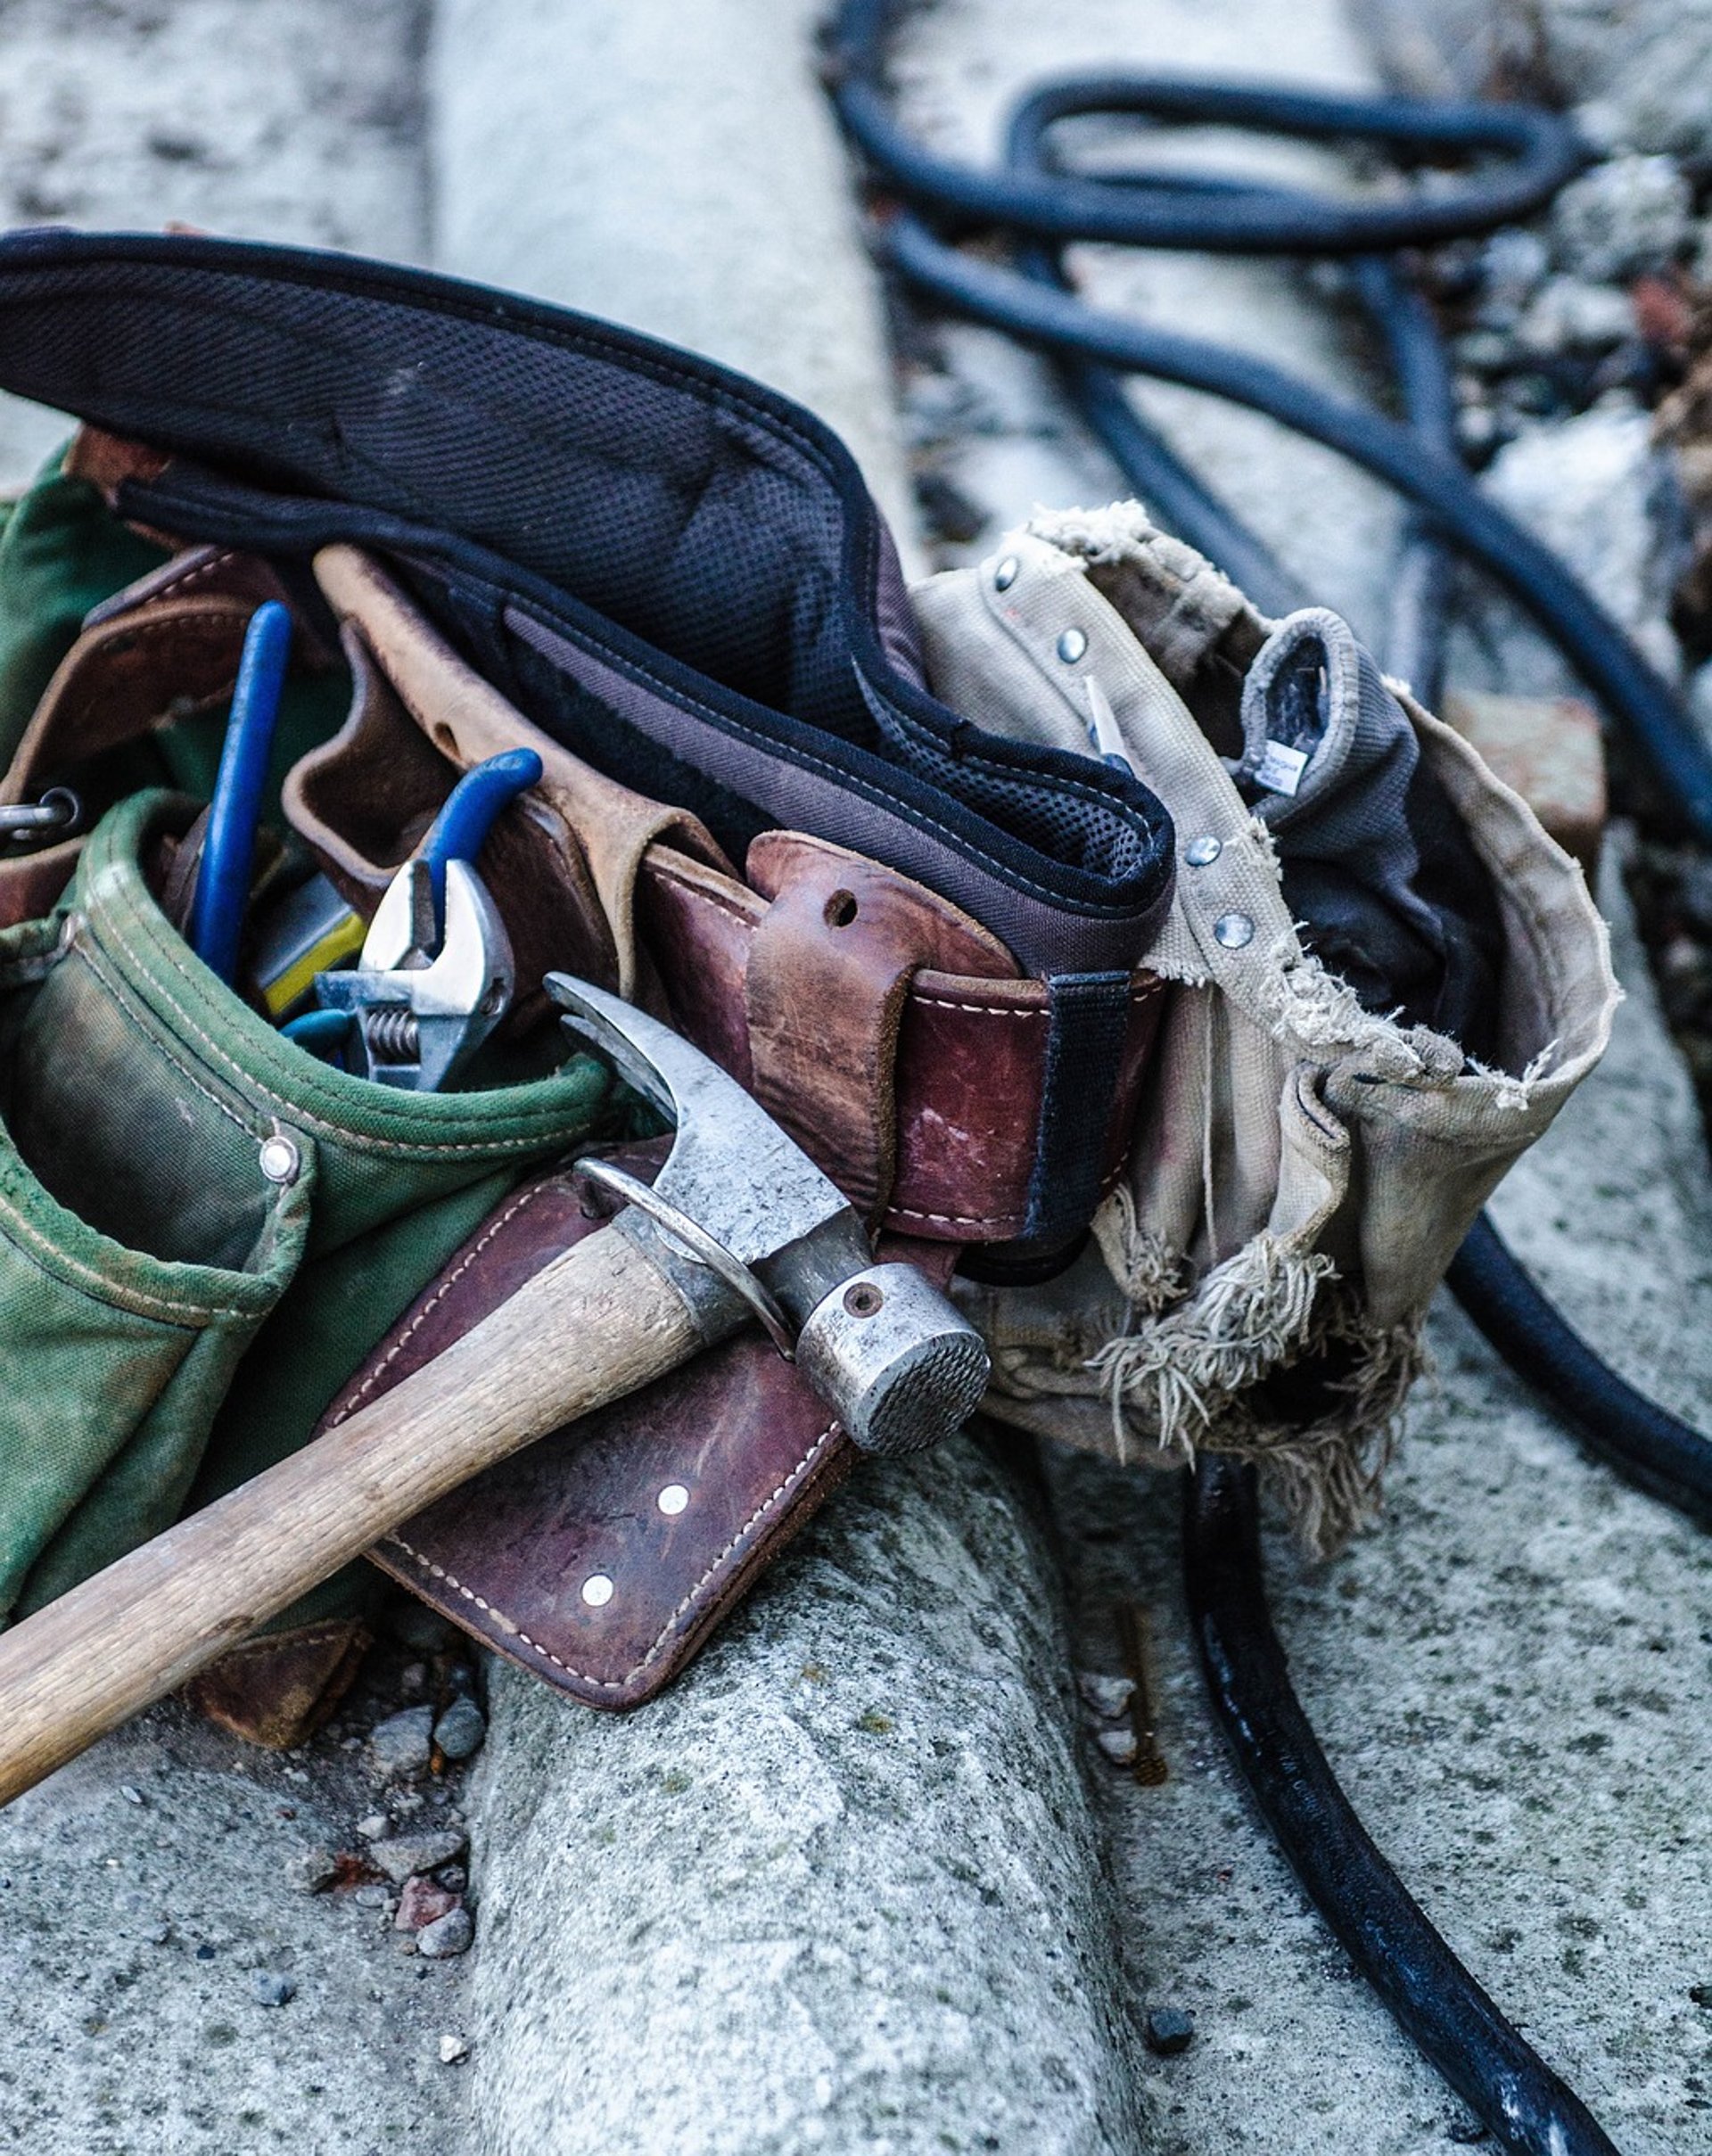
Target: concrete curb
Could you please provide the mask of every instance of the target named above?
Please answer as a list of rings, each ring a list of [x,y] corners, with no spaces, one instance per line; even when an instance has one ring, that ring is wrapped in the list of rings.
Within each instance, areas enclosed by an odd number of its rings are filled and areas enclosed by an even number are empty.
[[[792,2156],[800,2150],[1033,2150],[1049,2156],[1119,2156],[1139,2140],[1109,1900],[1078,1758],[1068,1654],[1050,1566],[1014,1476],[969,1439],[918,1465],[866,1468],[674,1691],[634,1717],[597,1717],[563,1705],[526,1677],[500,1682],[478,1799],[482,1945],[476,1973],[477,2105],[490,2156],[595,2156],[619,2147],[683,2156]]]

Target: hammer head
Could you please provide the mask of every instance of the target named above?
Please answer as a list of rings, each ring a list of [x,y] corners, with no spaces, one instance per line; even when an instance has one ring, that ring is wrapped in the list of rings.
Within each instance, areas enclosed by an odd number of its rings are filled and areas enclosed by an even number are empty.
[[[894,1452],[919,1450],[948,1435],[978,1405],[990,1371],[984,1342],[955,1306],[913,1266],[875,1263],[860,1219],[829,1179],[733,1078],[665,1025],[588,983],[556,973],[545,983],[571,1030],[586,1041],[676,1127],[672,1151],[652,1187],[654,1199],[682,1216],[759,1280],[797,1330],[797,1364],[856,1441],[868,1450]]]

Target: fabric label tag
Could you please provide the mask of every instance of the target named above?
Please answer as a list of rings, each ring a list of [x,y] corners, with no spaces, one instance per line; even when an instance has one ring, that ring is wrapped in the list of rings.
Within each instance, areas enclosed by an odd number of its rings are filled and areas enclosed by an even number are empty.
[[[1309,760],[1308,753],[1269,737],[1255,776],[1257,784],[1269,791],[1294,797],[1298,790],[1304,770]]]

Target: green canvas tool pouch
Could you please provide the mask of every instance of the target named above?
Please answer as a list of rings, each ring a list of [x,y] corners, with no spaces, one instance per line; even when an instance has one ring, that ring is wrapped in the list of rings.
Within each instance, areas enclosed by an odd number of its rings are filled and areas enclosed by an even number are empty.
[[[156,790],[121,801],[88,836],[67,893],[50,915],[0,932],[0,1334],[16,1379],[0,1403],[0,1622],[25,1615],[199,1504],[300,1445],[342,1381],[527,1166],[556,1156],[587,1132],[601,1110],[605,1080],[585,1060],[531,1082],[458,1095],[378,1088],[323,1064],[286,1040],[195,959],[159,902],[175,846],[199,812],[190,798]],[[333,1582],[292,1617],[297,1625],[345,1608]]]

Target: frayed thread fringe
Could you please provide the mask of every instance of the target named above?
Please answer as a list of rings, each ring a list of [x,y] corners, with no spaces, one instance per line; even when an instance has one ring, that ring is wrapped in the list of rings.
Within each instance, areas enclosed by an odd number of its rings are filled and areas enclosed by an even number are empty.
[[[1317,1288],[1336,1270],[1330,1258],[1262,1233],[1206,1275],[1190,1299],[1108,1344],[1092,1357],[1090,1369],[1110,1395],[1119,1459],[1126,1458],[1130,1415],[1136,1411],[1159,1447],[1188,1456],[1229,1395],[1242,1391],[1300,1351],[1309,1337]]]
[[[1106,1344],[1088,1366],[1111,1401],[1115,1454],[1126,1463],[1138,1436],[1189,1462],[1201,1447],[1263,1465],[1282,1493],[1294,1530],[1313,1556],[1329,1557],[1375,1518],[1406,1398],[1427,1361],[1417,1325],[1377,1329],[1362,1324],[1346,1293],[1326,1288],[1336,1273],[1330,1259],[1262,1236],[1208,1275],[1190,1301]],[[1253,1389],[1263,1378],[1311,1354],[1347,1353],[1348,1372],[1326,1387],[1336,1404],[1307,1425],[1274,1420],[1257,1411]]]

